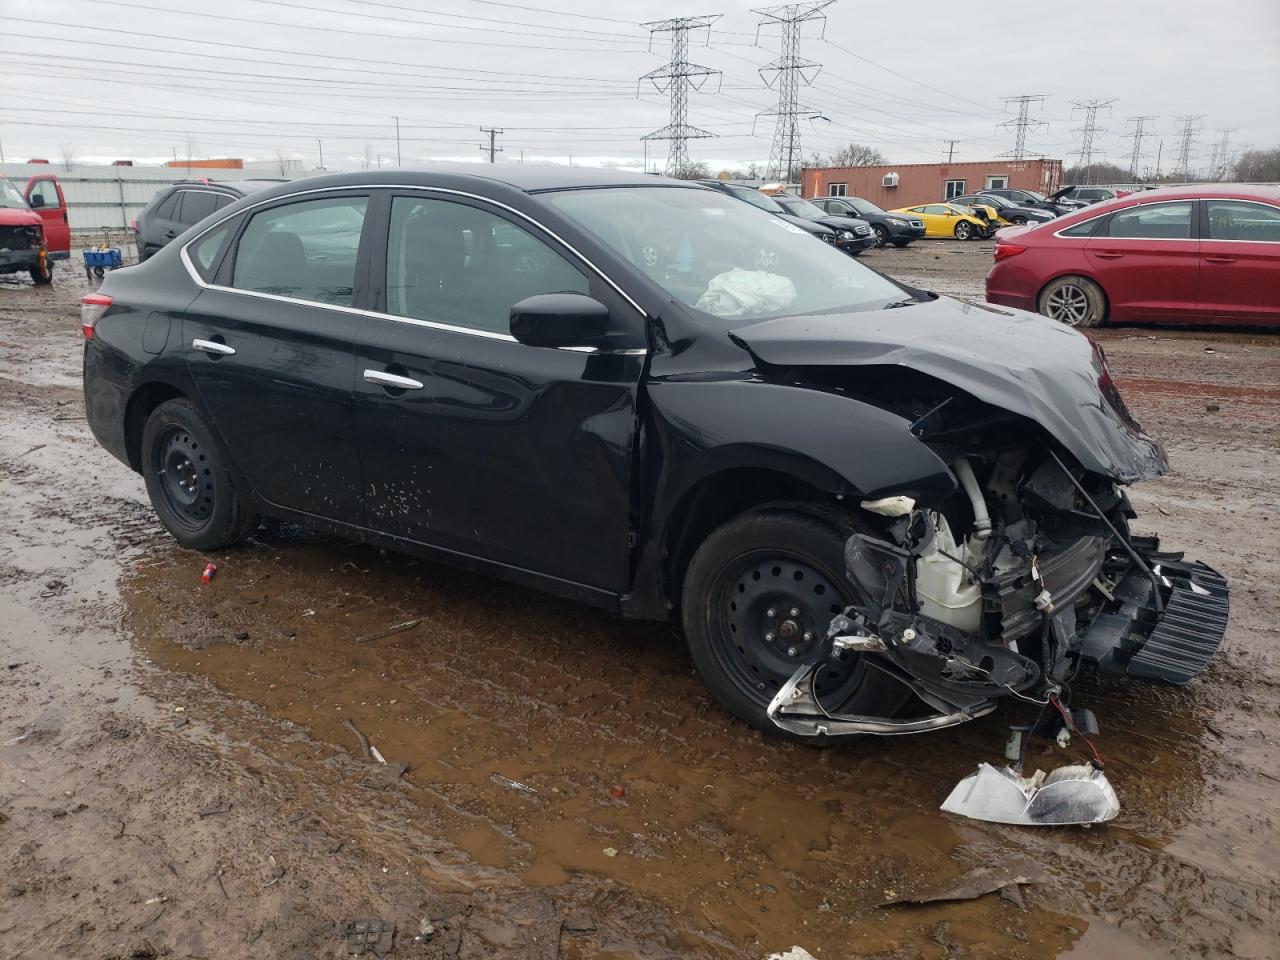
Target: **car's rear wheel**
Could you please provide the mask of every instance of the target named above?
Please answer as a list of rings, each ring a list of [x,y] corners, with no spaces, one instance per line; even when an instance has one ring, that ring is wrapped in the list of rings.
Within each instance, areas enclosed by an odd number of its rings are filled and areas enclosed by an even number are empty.
[[[893,241],[893,245],[897,248],[904,248],[908,246],[911,242],[910,240],[897,240]]]
[[[1016,226],[1024,226],[1029,222],[1025,216],[1013,216],[1011,219],[1011,223]]]
[[[969,240],[974,234],[974,228],[968,221],[959,221],[954,228],[954,235],[957,240]]]
[[[877,239],[877,247],[885,247],[889,241],[889,235],[887,229],[881,225],[873,225],[873,230]]]
[[[141,460],[148,495],[163,525],[184,547],[200,550],[214,550],[240,543],[253,527],[255,519],[245,506],[235,487],[226,450],[194,403],[186,399],[174,399],[161,404],[150,414],[143,428]]]
[[[734,715],[762,731],[779,733],[765,712],[773,696],[823,641],[832,617],[846,608],[856,595],[844,572],[843,545],[853,526],[779,507],[756,509],[733,519],[713,532],[697,550],[686,572],[683,595],[683,624],[694,662],[714,696]],[[816,692],[827,710],[891,718],[911,696],[908,689],[868,664],[860,655],[847,653],[823,666],[815,683]]]
[[[1074,327],[1096,327],[1104,319],[1106,308],[1106,298],[1101,288],[1093,280],[1078,276],[1066,276],[1054,280],[1041,291],[1038,301],[1039,313]]]

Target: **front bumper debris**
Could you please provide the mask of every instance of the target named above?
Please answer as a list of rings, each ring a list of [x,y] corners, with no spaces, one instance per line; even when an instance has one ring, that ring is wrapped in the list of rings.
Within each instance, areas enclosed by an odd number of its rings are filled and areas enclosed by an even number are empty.
[[[975,772],[960,782],[942,804],[941,810],[978,820],[1015,825],[1040,826],[1080,825],[1106,822],[1118,816],[1120,806],[1114,790],[1102,771],[1088,765],[1064,766],[1047,775],[1040,771],[1030,778],[1022,777],[1008,767],[1001,770],[983,762]]]

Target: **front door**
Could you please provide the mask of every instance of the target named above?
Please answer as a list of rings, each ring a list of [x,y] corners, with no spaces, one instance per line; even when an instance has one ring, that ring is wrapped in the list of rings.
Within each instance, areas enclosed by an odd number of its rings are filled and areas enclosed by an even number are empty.
[[[36,176],[27,181],[26,196],[28,203],[42,218],[46,248],[53,259],[69,258],[70,244],[70,230],[65,199],[60,185],[55,176]]]
[[[1195,200],[1180,200],[1137,205],[1123,209],[1112,215],[1103,229],[1105,235],[1093,237],[1086,242],[1085,256],[1108,297],[1109,316],[1118,320],[1187,320],[1195,316],[1200,272],[1199,245],[1194,227]]]
[[[481,203],[418,194],[395,196],[389,203],[386,255],[370,267],[377,315],[365,321],[357,353],[356,409],[369,527],[441,550],[601,590],[620,592],[629,581],[629,516],[637,385],[644,362],[644,328],[637,313],[554,239]],[[630,349],[606,354],[525,346],[509,336],[510,306],[532,295],[570,291],[589,294],[608,304],[619,327],[631,325]]]
[[[353,407],[354,341],[363,316],[354,307],[365,294],[356,269],[369,200],[365,194],[347,192],[326,197],[282,201],[250,214],[218,270],[214,283],[203,288],[183,320],[183,347],[202,402],[235,460],[256,492],[270,503],[319,517],[357,524],[363,521]]]
[[[1207,320],[1229,323],[1280,325],[1280,208],[1254,201],[1219,199],[1203,201],[1204,217],[1200,248],[1200,287],[1198,312]]]

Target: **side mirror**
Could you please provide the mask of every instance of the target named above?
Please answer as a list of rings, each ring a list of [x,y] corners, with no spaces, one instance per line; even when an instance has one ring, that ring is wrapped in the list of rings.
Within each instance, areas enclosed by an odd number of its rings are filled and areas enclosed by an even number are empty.
[[[45,206],[44,196],[37,194],[29,197],[28,202],[33,209],[41,208]]]
[[[608,333],[609,321],[609,310],[607,306],[591,297],[576,293],[551,293],[528,297],[512,306],[510,312],[510,332],[516,340],[526,345],[551,348],[594,345]]]

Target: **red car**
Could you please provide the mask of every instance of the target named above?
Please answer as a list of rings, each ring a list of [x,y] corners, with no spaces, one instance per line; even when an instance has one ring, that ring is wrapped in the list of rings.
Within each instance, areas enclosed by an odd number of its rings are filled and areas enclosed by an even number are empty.
[[[70,257],[70,234],[65,197],[55,175],[39,175],[29,179],[23,188],[0,175],[0,273],[28,272],[37,284],[49,283],[52,278],[52,261]]]
[[[1261,185],[1223,184],[1187,186],[1146,191],[1095,205],[1040,226],[1005,228],[996,235],[995,262],[986,278],[986,296],[991,303],[1039,312],[1073,326],[1088,327],[1107,322],[1280,325],[1280,188]]]

